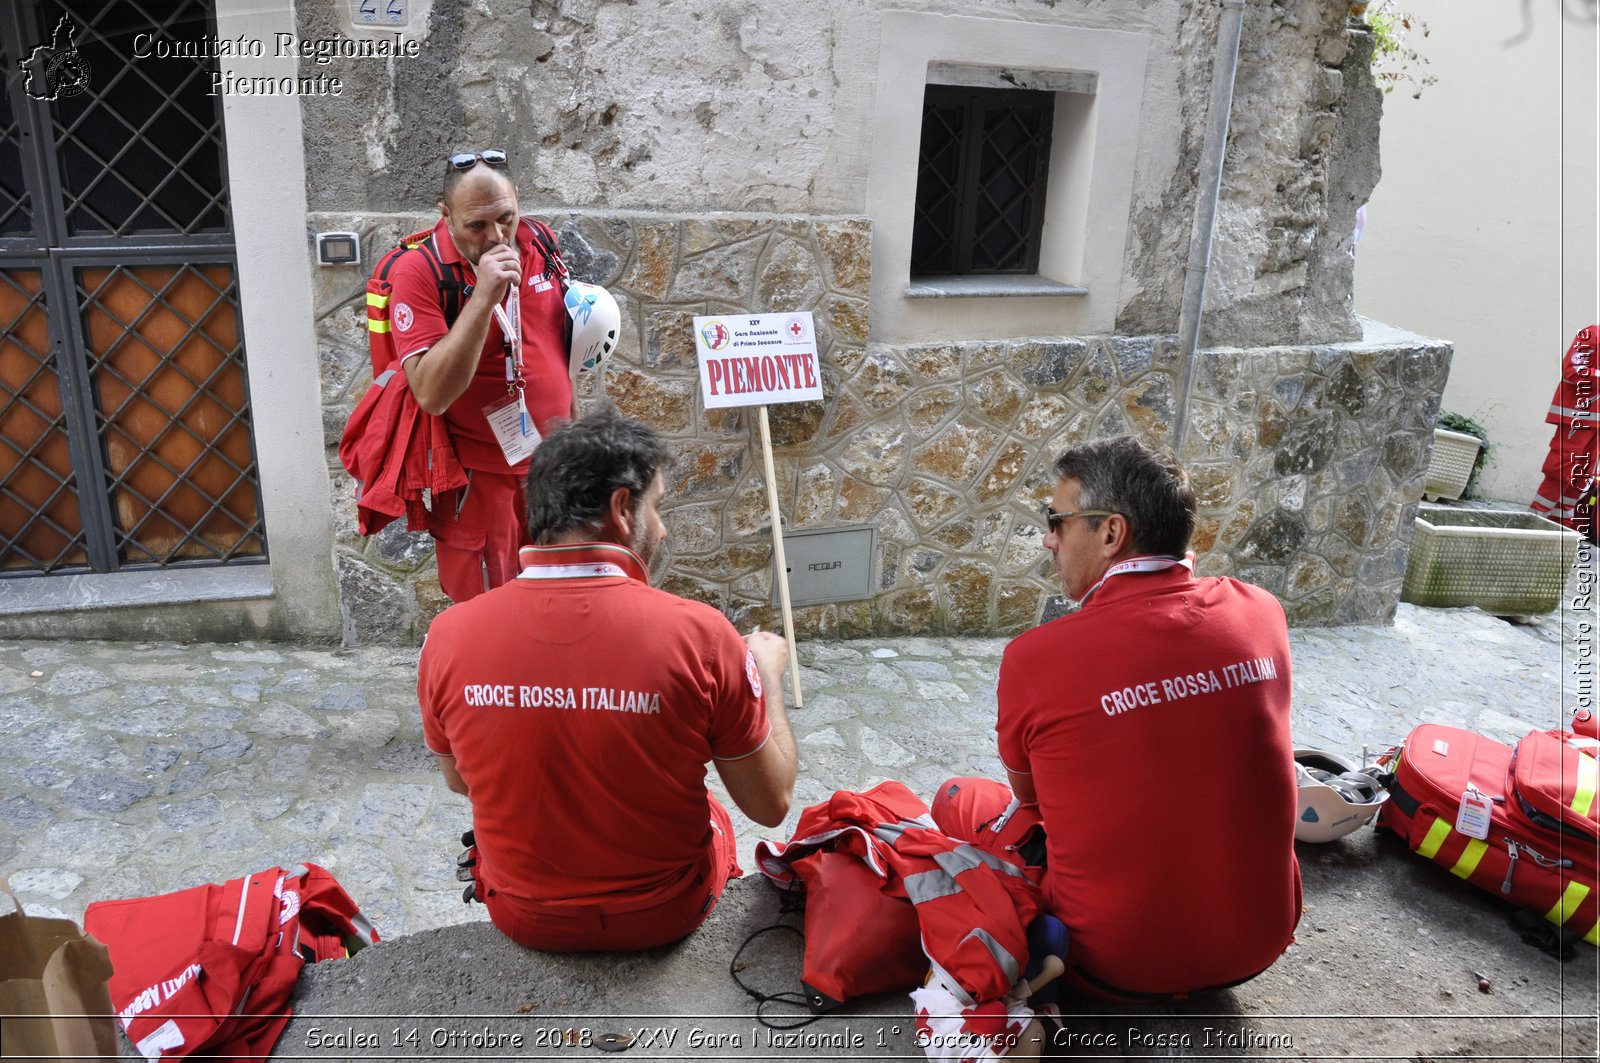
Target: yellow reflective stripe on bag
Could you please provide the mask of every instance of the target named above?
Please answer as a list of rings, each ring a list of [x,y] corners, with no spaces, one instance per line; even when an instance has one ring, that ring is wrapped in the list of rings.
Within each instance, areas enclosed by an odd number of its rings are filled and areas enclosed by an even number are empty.
[[[1600,766],[1595,759],[1586,755],[1579,755],[1578,760],[1578,777],[1574,797],[1570,806],[1579,816],[1588,816],[1593,805],[1600,780]]]
[[[368,328],[370,332],[381,333],[387,333],[391,331],[391,323],[386,319],[368,319]]]
[[[1470,839],[1459,858],[1450,869],[1451,873],[1462,879],[1469,879],[1477,869],[1488,846],[1483,840]],[[1444,819],[1436,819],[1415,852],[1429,859],[1434,859],[1446,840],[1455,832]]]
[[[1488,846],[1483,840],[1471,839],[1468,843],[1460,858],[1451,869],[1451,873],[1462,879],[1468,879],[1477,868],[1482,857]]]
[[[1546,920],[1559,926],[1564,925],[1583,902],[1591,891],[1588,886],[1576,881],[1570,881],[1562,895],[1551,909],[1543,916]]]
[[[366,296],[367,305],[381,309],[386,308],[390,301],[391,296],[368,292]]]
[[[1452,832],[1448,823],[1441,818],[1434,821],[1422,842],[1415,851],[1423,857],[1430,859],[1434,858],[1439,849]]]

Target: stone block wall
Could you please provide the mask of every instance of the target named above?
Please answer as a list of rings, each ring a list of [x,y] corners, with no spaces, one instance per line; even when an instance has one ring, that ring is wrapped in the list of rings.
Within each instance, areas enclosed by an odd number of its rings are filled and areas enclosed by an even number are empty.
[[[1214,0],[990,0],[978,5],[947,0],[842,0],[813,4],[768,0],[719,5],[697,0],[433,0],[413,5],[416,58],[301,66],[301,74],[337,73],[343,93],[300,98],[307,160],[340,160],[306,167],[306,197],[313,212],[400,212],[424,207],[437,199],[442,160],[452,151],[499,145],[511,153],[511,171],[548,201],[591,211],[624,208],[688,215],[715,210],[832,216],[864,213],[875,168],[885,165],[871,125],[886,103],[921,91],[921,85],[880,79],[885,16],[906,11],[969,16],[1046,31],[1117,31],[1148,40],[1137,130],[1137,156],[1114,334],[1155,335],[1176,332],[1221,8]],[[1356,210],[1376,179],[1378,95],[1365,68],[1370,38],[1348,32],[1348,6],[1323,0],[1275,0],[1246,4],[1208,306],[1206,344],[1255,345],[1353,338],[1357,331],[1350,303],[1350,239]],[[301,40],[328,39],[339,31],[343,2],[293,5]],[[982,60],[1000,70],[1019,65],[1003,50]],[[694,62],[683,61],[685,41],[693,41]]]
[[[1202,350],[1196,360],[1185,443],[1179,451],[1195,485],[1201,512],[1194,541],[1202,574],[1232,574],[1270,590],[1283,602],[1292,624],[1387,622],[1394,615],[1451,355],[1451,345],[1363,321],[1364,338],[1342,344]]]
[[[740,214],[636,215],[609,213],[540,215],[559,232],[565,259],[576,277],[606,285],[618,299],[625,320],[618,350],[602,371],[580,378],[579,393],[586,405],[607,397],[625,413],[649,422],[675,443],[680,457],[668,503],[676,549],[655,574],[675,590],[688,591],[710,576],[734,598],[770,581],[770,540],[755,533],[767,527],[764,481],[750,479],[762,463],[744,411],[700,408],[692,317],[703,314],[809,309],[814,315],[826,394],[835,393],[839,366],[858,362],[867,339],[870,228],[865,219]],[[353,482],[338,462],[336,445],[351,410],[371,382],[365,325],[364,278],[377,258],[406,234],[432,226],[437,216],[315,213],[307,219],[312,231],[345,230],[361,233],[366,262],[363,268],[320,269],[315,275],[315,314],[322,371],[323,427],[335,503],[336,545],[347,642],[400,643],[419,641],[432,617],[449,603],[439,592],[430,537],[406,532],[399,521],[367,540],[356,531]],[[794,446],[814,435],[828,406],[812,403],[771,409],[772,429],[780,446]],[[725,605],[712,591],[702,589],[697,596]],[[795,496],[792,484],[784,496],[786,509]]]
[[[1051,493],[1054,455],[1074,440],[1133,431],[1171,441],[1178,434],[1185,385],[1189,394],[1184,453],[1202,505],[1196,540],[1202,574],[1236,574],[1273,590],[1295,623],[1381,622],[1393,615],[1449,357],[1448,345],[1393,331],[1338,345],[1205,350],[1185,372],[1174,337],[1072,337],[895,346],[867,341],[870,226],[864,218],[594,213],[551,216],[576,275],[610,286],[624,307],[624,335],[614,358],[579,383],[586,403],[603,396],[664,432],[676,445],[678,461],[664,506],[670,539],[654,573],[658,586],[717,605],[739,625],[775,626],[769,516],[754,410],[704,410],[700,404],[691,320],[695,314],[804,309],[815,313],[827,402],[771,407],[779,502],[789,529],[875,524],[879,532],[872,600],[796,608],[797,629],[808,635],[1014,632],[1032,625],[1059,590],[1042,543],[1039,503]],[[349,410],[369,383],[360,272],[321,269],[317,305],[330,474],[335,482],[338,558],[348,637],[361,642],[414,642],[442,606],[427,536],[406,534],[398,523],[368,541],[356,535],[351,485],[333,450]],[[425,216],[315,214],[314,229],[354,229],[378,251],[432,220]]]

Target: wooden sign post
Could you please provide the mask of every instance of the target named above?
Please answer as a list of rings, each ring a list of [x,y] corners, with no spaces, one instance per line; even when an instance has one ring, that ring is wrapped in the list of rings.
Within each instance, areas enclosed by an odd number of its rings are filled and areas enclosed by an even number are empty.
[[[709,409],[757,405],[775,563],[785,640],[788,644],[792,693],[795,707],[803,707],[787,570],[767,406],[776,403],[822,400],[818,355],[811,312],[694,317],[703,404]]]

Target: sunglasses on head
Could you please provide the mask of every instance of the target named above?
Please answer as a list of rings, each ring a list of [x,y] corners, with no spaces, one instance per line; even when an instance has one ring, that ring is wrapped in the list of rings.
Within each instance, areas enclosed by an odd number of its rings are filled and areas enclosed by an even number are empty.
[[[447,159],[448,165],[457,171],[466,171],[472,169],[480,161],[491,167],[504,167],[507,163],[507,154],[505,150],[490,148],[480,152],[466,152],[451,154]]]

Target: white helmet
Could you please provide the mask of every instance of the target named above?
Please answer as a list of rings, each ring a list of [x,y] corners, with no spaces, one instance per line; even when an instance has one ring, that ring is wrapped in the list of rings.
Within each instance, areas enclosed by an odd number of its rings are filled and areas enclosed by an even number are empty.
[[[1313,749],[1295,749],[1293,753],[1298,781],[1298,812],[1295,829],[1296,840],[1317,843],[1330,842],[1351,833],[1370,821],[1388,797],[1388,793],[1374,776],[1376,768],[1363,771],[1356,764],[1341,756]]]
[[[569,279],[564,296],[565,305],[571,320],[571,336],[569,346],[569,372],[573,375],[593,368],[615,348],[620,330],[620,312],[614,297],[602,286]]]

